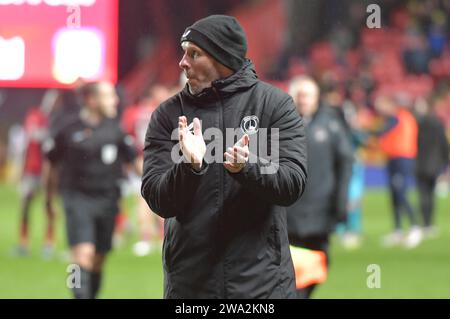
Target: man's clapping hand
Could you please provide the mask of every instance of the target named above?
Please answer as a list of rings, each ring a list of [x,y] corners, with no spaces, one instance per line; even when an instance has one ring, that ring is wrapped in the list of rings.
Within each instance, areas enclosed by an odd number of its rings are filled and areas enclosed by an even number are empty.
[[[224,167],[231,173],[237,173],[241,171],[246,165],[248,161],[249,153],[249,146],[248,148],[249,141],[249,137],[246,133],[232,148],[228,148],[224,155],[226,160],[224,163]]]
[[[179,133],[179,138],[181,150],[185,158],[192,166],[194,170],[199,171],[201,170],[202,164],[203,159],[206,152],[206,146],[205,142],[203,138],[200,120],[198,118],[194,118],[193,123],[193,133],[189,131],[187,123],[187,118],[184,116],[180,116],[178,121]]]

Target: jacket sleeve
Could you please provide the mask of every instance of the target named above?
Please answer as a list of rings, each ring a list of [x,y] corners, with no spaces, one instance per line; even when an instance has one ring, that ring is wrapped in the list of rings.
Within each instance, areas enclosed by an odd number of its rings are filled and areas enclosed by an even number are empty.
[[[142,183],[141,188],[141,194],[148,204],[152,211],[164,218],[177,217],[190,208],[191,201],[198,187],[201,176],[205,174],[208,168],[205,162],[200,172],[195,172],[188,163],[184,163],[181,159],[174,162],[172,154],[174,147],[177,149],[178,135],[174,141],[171,138],[175,128],[166,114],[159,107],[153,114],[148,127],[145,140]]]
[[[330,124],[330,130],[333,137],[334,153],[334,170],[336,174],[335,179],[336,183],[335,188],[335,194],[333,206],[334,208],[333,212],[335,215],[336,221],[344,221],[347,215],[349,182],[352,174],[353,157],[354,153],[350,135],[338,121],[332,121]]]
[[[235,174],[229,173],[244,186],[248,188],[258,195],[263,200],[268,201],[276,205],[285,206],[289,206],[299,199],[304,191],[307,179],[306,160],[307,162],[306,145],[306,140],[303,120],[298,114],[294,104],[291,98],[287,97],[281,104],[276,107],[274,112],[271,117],[270,123],[267,134],[268,148],[272,149],[271,153],[270,164],[267,159],[261,156],[255,157],[255,160],[249,161],[241,172]],[[272,156],[275,154],[279,156]]]

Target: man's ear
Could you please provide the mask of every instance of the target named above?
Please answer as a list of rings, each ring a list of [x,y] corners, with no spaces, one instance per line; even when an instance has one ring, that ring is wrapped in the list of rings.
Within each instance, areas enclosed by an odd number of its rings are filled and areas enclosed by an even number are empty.
[[[225,78],[229,76],[230,76],[235,73],[233,70],[222,64],[213,58],[214,62],[214,65],[216,69],[221,77],[221,78]]]

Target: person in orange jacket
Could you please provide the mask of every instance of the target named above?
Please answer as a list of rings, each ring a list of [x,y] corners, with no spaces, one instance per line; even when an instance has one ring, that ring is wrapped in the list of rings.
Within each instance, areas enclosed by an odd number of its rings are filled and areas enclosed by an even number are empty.
[[[414,176],[415,159],[417,154],[418,125],[413,115],[402,103],[401,96],[382,95],[378,97],[375,103],[375,108],[380,115],[385,119],[385,126],[379,134],[379,144],[387,159],[387,172],[394,216],[395,231],[384,238],[384,245],[389,246],[403,244],[409,248],[414,248],[421,242],[422,238],[421,230],[417,222],[415,212],[407,197],[410,181]],[[402,213],[406,213],[409,219],[411,225],[411,229],[405,237],[402,232],[401,221]]]

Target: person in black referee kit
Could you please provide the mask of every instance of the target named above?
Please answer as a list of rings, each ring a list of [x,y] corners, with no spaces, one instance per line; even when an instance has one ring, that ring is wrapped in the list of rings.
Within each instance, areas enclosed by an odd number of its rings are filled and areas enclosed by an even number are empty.
[[[243,29],[235,18],[222,15],[213,15],[200,20],[186,29],[180,41],[184,54],[179,64],[188,79],[184,89],[164,102],[154,111],[146,134],[142,194],[152,210],[165,219],[165,235],[163,248],[164,286],[164,298],[296,298],[294,272],[288,241],[285,207],[295,202],[302,194],[306,181],[306,153],[303,123],[290,96],[277,88],[258,80],[254,66],[246,57],[247,41]],[[269,136],[266,141],[272,138],[271,132],[279,130],[278,170],[266,171],[265,158],[259,151],[250,153],[254,139],[265,144],[261,133],[267,131]],[[202,132],[213,129],[223,132],[222,142]],[[178,146],[182,151],[181,160],[173,160],[172,151]],[[237,131],[236,139],[226,139],[226,128]],[[215,146],[215,153],[207,151],[206,144]]]
[[[106,257],[112,246],[112,239],[120,194],[118,182],[123,173],[123,167],[125,163],[134,163],[136,153],[133,140],[122,132],[115,117],[118,98],[112,84],[105,82],[86,83],[81,89],[80,93],[83,104],[79,114],[64,119],[54,131],[54,136],[45,143],[44,150],[51,164],[49,179],[55,181],[54,177],[57,173],[60,181],[60,190],[65,210],[67,234],[73,262],[80,267],[79,285],[75,285],[72,289],[75,298],[85,299],[90,298],[95,298],[99,290],[101,282],[102,270]],[[52,206],[53,193],[51,183],[47,183],[46,201],[48,206]],[[139,167],[135,166],[136,170],[141,171]]]

